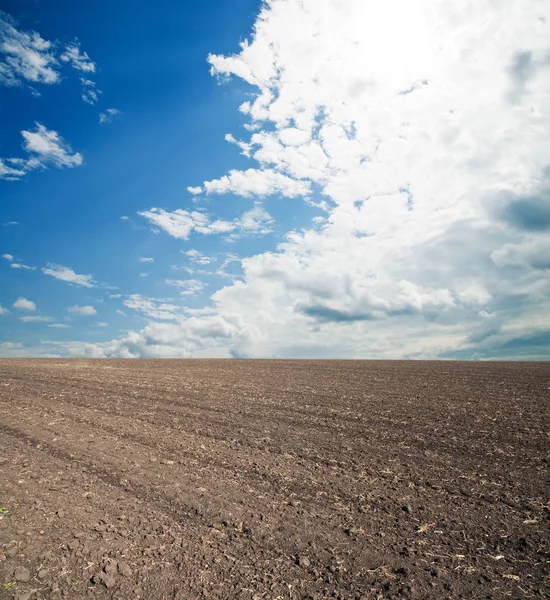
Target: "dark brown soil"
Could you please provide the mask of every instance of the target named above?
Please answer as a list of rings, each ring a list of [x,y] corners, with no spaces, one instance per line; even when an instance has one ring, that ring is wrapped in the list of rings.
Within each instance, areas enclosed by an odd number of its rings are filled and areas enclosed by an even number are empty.
[[[544,363],[367,362],[357,361],[1,360],[0,373],[0,598],[238,599],[550,598],[550,518],[548,500],[550,364]]]

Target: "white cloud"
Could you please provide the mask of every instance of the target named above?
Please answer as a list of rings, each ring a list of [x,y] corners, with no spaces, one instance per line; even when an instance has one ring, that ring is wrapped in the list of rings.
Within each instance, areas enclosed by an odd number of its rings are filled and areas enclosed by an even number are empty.
[[[129,220],[129,217],[124,215],[120,217],[120,220],[124,220],[125,221]]]
[[[550,271],[550,240],[547,233],[543,236],[531,236],[524,239],[518,243],[509,243],[505,244],[500,248],[492,252],[491,257],[494,263],[498,266],[512,266],[533,269],[540,269]]]
[[[52,43],[44,39],[36,32],[24,32],[17,29],[14,21],[10,20],[5,14],[0,13],[0,54],[3,58],[0,62],[0,83],[10,86],[21,85],[22,81],[36,83],[53,84],[59,81],[60,77],[57,67],[57,61]]]
[[[96,65],[88,56],[86,52],[81,51],[78,39],[67,45],[61,51],[58,43],[53,43],[41,37],[39,33],[32,31],[25,32],[18,29],[16,21],[12,19],[4,13],[0,13],[0,83],[9,86],[20,86],[25,83],[33,96],[40,98],[41,94],[32,84],[56,84],[62,81],[60,69],[64,62],[80,72],[93,73],[96,69]],[[95,82],[85,77],[80,77],[82,88],[82,99],[89,104],[96,104],[100,92],[96,87]],[[0,161],[0,174],[5,179],[11,177],[18,178],[22,175],[17,173],[17,169]]]
[[[198,186],[194,187],[193,186],[189,186],[188,188],[187,186],[187,191],[193,195],[198,195],[202,193],[203,191],[202,187]]]
[[[52,165],[58,168],[81,166],[83,162],[82,155],[72,149],[56,131],[50,130],[40,123],[36,123],[35,130],[22,130],[20,134],[24,137],[23,147],[27,154],[27,158],[10,158],[0,159],[0,179],[11,181],[16,181],[31,171],[45,168]]]
[[[7,221],[2,224],[2,226],[6,227],[7,226],[12,226],[19,225],[19,222],[15,221]],[[0,166],[0,179],[1,177],[1,165]],[[0,162],[1,163],[1,160]]]
[[[14,260],[13,255],[9,254],[3,254],[2,257],[3,258],[11,262]]]
[[[145,278],[149,276],[149,273],[145,272],[141,272],[140,274],[139,272],[139,277],[141,278]]]
[[[19,320],[26,323],[35,322],[50,322],[54,320],[52,317],[46,316],[40,316],[36,315],[38,316],[29,316],[19,317]]]
[[[66,329],[71,327],[71,326],[66,324],[60,323],[51,323],[53,324],[49,324],[48,327],[53,328],[62,329]]]
[[[68,267],[54,264],[48,264],[47,266],[41,269],[43,273],[51,276],[57,279],[80,286],[90,288],[94,287],[96,285],[92,276],[88,275],[78,274]]]
[[[250,138],[236,143],[250,156],[252,168],[230,172],[189,191],[257,197],[278,194],[321,204],[326,218],[298,231],[289,231],[276,249],[240,259],[242,275],[212,295],[212,304],[197,313],[168,301],[130,295],[123,303],[148,321],[143,328],[107,343],[55,346],[69,354],[108,356],[189,356],[202,349],[230,350],[233,356],[428,358],[443,357],[546,357],[550,288],[545,257],[550,222],[544,209],[550,187],[549,172],[550,76],[546,25],[550,19],[550,5],[534,0],[450,4],[442,0],[367,2],[360,0],[266,0],[256,21],[253,36],[234,56],[209,56],[213,75],[243,79],[250,99],[240,109],[249,121]],[[153,209],[139,214],[177,239],[187,239],[191,233],[240,233],[245,220],[217,221],[198,211]]]
[[[36,304],[33,302],[23,297],[19,297],[13,304],[13,308],[20,310],[31,311],[36,311]]]
[[[25,141],[24,145],[25,149],[29,154],[34,155],[42,166],[51,163],[58,167],[72,167],[81,165],[83,161],[82,157],[78,152],[74,154],[70,147],[61,137],[56,131],[49,130],[40,123],[36,123],[36,129],[33,131],[21,131]]]
[[[82,100],[88,104],[92,105],[96,104],[99,100],[99,95],[102,93],[101,90],[89,87],[84,87],[82,91],[82,95],[81,96]]]
[[[150,318],[161,320],[180,320],[180,307],[165,301],[136,294],[132,294],[124,300],[124,304],[126,307],[141,313]]]
[[[89,73],[94,73],[96,69],[96,64],[91,60],[86,52],[81,51],[79,41],[75,39],[75,41],[65,46],[65,50],[60,56],[61,61],[68,63],[77,70]]]
[[[201,292],[204,288],[204,284],[199,280],[194,279],[184,280],[178,280],[168,279],[164,281],[169,285],[175,287],[180,290],[180,295],[185,296],[191,296]]]
[[[68,308],[68,312],[72,315],[79,316],[92,316],[97,315],[97,310],[93,306],[87,305],[81,306],[75,305]]]
[[[268,169],[249,169],[245,171],[233,170],[219,179],[204,182],[203,187],[207,194],[226,194],[230,193],[241,196],[248,197],[254,196],[259,197],[278,194],[289,197],[307,196],[311,190],[309,182],[296,180],[284,174]]]
[[[99,123],[104,124],[111,123],[115,118],[121,114],[121,111],[115,108],[108,108],[103,112],[99,114]]]
[[[99,327],[101,328],[108,327],[108,323],[106,322],[97,322],[92,325],[95,327]]]
[[[203,235],[221,234],[244,235],[263,235],[271,231],[270,226],[273,218],[257,203],[254,208],[242,214],[239,218],[229,221],[219,219],[212,221],[209,215],[203,212],[178,209],[171,212],[158,208],[154,208],[137,213],[176,239],[188,239],[193,231]]]
[[[207,265],[215,261],[216,259],[212,257],[205,256],[204,254],[199,251],[195,249],[193,249],[186,251],[181,251],[194,263],[200,265]]]
[[[178,327],[154,323],[113,343],[106,352],[181,355],[194,351],[194,336],[204,332],[203,346],[230,347],[235,355],[387,357],[491,356],[548,327],[538,316],[550,311],[550,288],[546,265],[548,221],[541,203],[547,198],[550,112],[550,76],[545,23],[550,17],[550,7],[534,1],[452,5],[442,1],[368,3],[363,1],[267,0],[256,21],[253,38],[234,56],[209,56],[213,74],[243,79],[257,90],[240,109],[249,119],[250,140],[227,137],[257,164],[243,171],[232,171],[189,192],[249,196],[280,194],[318,203],[328,214],[309,229],[289,232],[277,250],[242,259],[243,276],[212,296],[214,313],[176,319]],[[154,209],[141,214],[174,237],[186,240],[193,231],[211,232],[211,219],[203,213]],[[489,335],[478,327],[488,323],[495,333]]]
[[[10,313],[10,311],[2,306],[1,304],[0,307],[0,315],[5,315]]]
[[[154,262],[154,258],[150,257],[139,257],[139,261],[143,263],[152,263]]]
[[[36,267],[33,267],[20,263],[11,262],[10,267],[14,269],[31,270],[36,270]]]
[[[119,309],[116,310],[116,314],[118,314],[118,315],[126,317],[127,316],[125,312]]]

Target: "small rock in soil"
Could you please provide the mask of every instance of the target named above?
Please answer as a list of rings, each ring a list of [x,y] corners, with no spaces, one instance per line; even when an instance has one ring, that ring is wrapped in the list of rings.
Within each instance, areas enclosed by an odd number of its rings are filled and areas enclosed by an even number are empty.
[[[14,600],[30,600],[34,592],[35,591],[19,591],[14,595]]]
[[[117,561],[111,561],[105,565],[104,570],[106,574],[111,576],[115,576],[118,570],[118,565]]]
[[[115,577],[104,572],[98,572],[92,579],[92,581],[97,584],[101,584],[109,589],[113,587],[116,583],[116,579]]]
[[[119,574],[126,577],[130,577],[132,575],[132,571],[130,567],[126,563],[122,562],[118,562],[118,570]]]
[[[9,556],[7,557],[12,557],[16,556],[19,550],[18,547],[14,546],[7,549],[6,554]]]
[[[23,582],[29,582],[31,578],[30,570],[29,569],[25,567],[20,566],[15,569],[14,573],[14,577],[16,581]]]
[[[301,568],[306,569],[310,567],[311,563],[308,557],[306,556],[300,556],[298,559],[298,564]]]
[[[48,571],[45,569],[41,569],[38,573],[37,575],[39,579],[43,579],[48,575]]]

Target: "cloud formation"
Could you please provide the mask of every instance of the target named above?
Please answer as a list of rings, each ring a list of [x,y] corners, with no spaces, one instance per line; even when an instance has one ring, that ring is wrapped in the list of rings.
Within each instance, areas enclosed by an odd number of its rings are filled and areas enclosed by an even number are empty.
[[[104,124],[111,123],[115,118],[121,114],[121,111],[115,108],[109,108],[99,114],[99,123]]]
[[[250,198],[281,194],[321,203],[328,214],[301,231],[290,231],[276,250],[242,260],[243,278],[213,294],[213,314],[181,320],[179,334],[153,321],[145,329],[115,343],[108,351],[149,355],[162,351],[183,355],[194,350],[189,337],[194,330],[205,333],[204,345],[229,347],[235,356],[327,356],[374,357],[501,356],[519,346],[512,340],[533,339],[546,327],[539,315],[550,312],[550,285],[547,268],[547,172],[550,143],[545,132],[550,121],[548,47],[545,25],[550,9],[535,1],[452,5],[442,1],[368,3],[352,0],[334,3],[311,0],[267,1],[255,22],[254,33],[235,56],[209,56],[213,76],[240,78],[257,90],[239,109],[249,118],[250,139],[239,141],[231,133],[226,138],[257,164],[187,189],[192,194],[235,194]],[[203,212],[150,210],[140,214],[177,239],[187,239],[193,231],[212,232],[211,221]],[[532,356],[540,356],[540,346],[533,346]]]
[[[89,74],[96,72],[96,64],[91,60],[86,52],[81,50],[80,43],[77,39],[64,46],[56,42],[48,41],[35,31],[26,31],[19,29],[16,21],[8,15],[0,11],[0,84],[11,86],[20,86],[24,84],[58,84],[62,80],[61,67],[64,64],[70,65],[74,70]],[[85,88],[88,85],[96,86],[94,82],[88,79],[80,78]]]
[[[152,208],[147,211],[142,211],[138,214],[176,239],[188,239],[193,231],[202,235],[225,234],[232,234],[232,239],[241,235],[265,235],[271,231],[270,225],[273,221],[271,217],[260,204],[256,203],[253,208],[232,221],[218,219],[213,221],[207,213],[203,212],[178,209],[170,212],[160,208]]]
[[[80,166],[84,162],[81,154],[73,151],[69,144],[55,131],[49,130],[43,125],[37,122],[33,130],[22,130],[21,134],[23,138],[23,147],[27,154],[26,158],[12,158],[0,159],[0,178],[11,181],[18,180],[31,171],[46,168],[51,165],[60,168]]]
[[[548,358],[550,287],[548,257],[548,174],[550,150],[550,67],[546,23],[550,22],[550,5],[533,0],[449,4],[443,0],[368,2],[361,0],[266,0],[256,20],[252,36],[234,56],[210,55],[211,73],[222,81],[232,77],[245,82],[248,99],[239,110],[248,119],[245,138],[231,132],[225,139],[239,147],[251,166],[187,188],[190,195],[232,194],[257,201],[265,196],[282,196],[316,204],[326,212],[308,225],[289,232],[274,250],[239,259],[242,275],[211,295],[211,305],[191,310],[173,301],[135,295],[124,297],[124,305],[146,322],[142,329],[105,343],[54,346],[70,355],[111,356],[188,356],[203,348],[239,356],[388,358]],[[231,235],[270,229],[269,217],[260,204],[233,221],[212,219],[206,212],[153,208],[138,214],[174,238],[186,240],[194,233]],[[186,292],[185,280],[171,280]]]
[[[87,305],[81,306],[75,305],[68,308],[69,314],[76,316],[92,316],[97,315],[97,310],[93,306]]]
[[[57,279],[79,286],[89,288],[95,287],[96,283],[91,275],[78,274],[68,267],[54,264],[49,264],[41,269],[44,274],[49,275]]]
[[[23,297],[19,297],[13,304],[13,308],[20,310],[29,311],[36,311],[36,304],[33,302]]]

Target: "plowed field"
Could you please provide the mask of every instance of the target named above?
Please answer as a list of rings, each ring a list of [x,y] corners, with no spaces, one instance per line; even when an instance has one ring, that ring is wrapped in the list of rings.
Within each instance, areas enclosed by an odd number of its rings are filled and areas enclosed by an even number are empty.
[[[550,598],[549,438],[550,365],[546,363],[481,363],[357,361],[130,360],[0,360],[0,598],[239,599]]]

